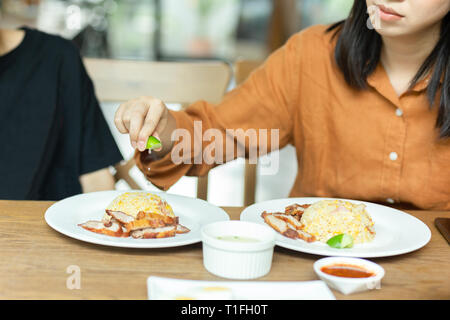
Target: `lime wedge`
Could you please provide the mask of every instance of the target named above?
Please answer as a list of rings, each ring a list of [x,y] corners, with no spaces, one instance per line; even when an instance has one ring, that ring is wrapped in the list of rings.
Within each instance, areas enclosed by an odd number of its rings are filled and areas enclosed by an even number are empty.
[[[353,237],[347,234],[340,234],[330,238],[327,242],[327,243],[330,247],[335,248],[341,249],[342,248],[349,248],[353,247]]]
[[[161,147],[162,145],[160,141],[156,138],[154,136],[150,136],[148,139],[146,147],[146,149],[151,149],[149,150],[156,149],[157,149]]]

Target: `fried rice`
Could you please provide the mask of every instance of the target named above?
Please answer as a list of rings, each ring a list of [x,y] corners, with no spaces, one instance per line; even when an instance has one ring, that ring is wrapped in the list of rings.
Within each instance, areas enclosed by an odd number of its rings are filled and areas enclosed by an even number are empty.
[[[139,212],[154,213],[175,217],[175,215],[170,205],[163,199],[157,195],[147,192],[125,192],[114,199],[108,206],[105,210],[115,211],[119,211],[136,218]],[[106,212],[103,219],[109,221],[110,217]]]
[[[352,236],[355,244],[369,242],[373,240],[375,236],[374,223],[368,213],[364,204],[355,204],[347,201],[339,200],[324,200],[314,203],[305,210],[301,218],[301,222],[304,226],[303,230],[315,236],[318,241],[326,242],[334,236],[345,233]]]

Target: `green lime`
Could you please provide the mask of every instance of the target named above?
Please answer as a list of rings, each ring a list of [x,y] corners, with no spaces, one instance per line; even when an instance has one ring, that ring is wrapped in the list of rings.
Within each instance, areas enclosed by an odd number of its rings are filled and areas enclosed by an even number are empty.
[[[330,238],[327,242],[327,244],[331,247],[340,249],[343,248],[349,248],[353,247],[353,237],[347,234],[340,234]]]
[[[150,136],[148,139],[146,147],[146,149],[151,149],[149,150],[161,148],[162,144],[161,143],[158,139],[153,136]]]

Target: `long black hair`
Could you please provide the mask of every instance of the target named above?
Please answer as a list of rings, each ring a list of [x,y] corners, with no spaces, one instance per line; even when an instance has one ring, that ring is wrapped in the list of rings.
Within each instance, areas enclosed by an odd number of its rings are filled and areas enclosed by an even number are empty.
[[[355,0],[353,6],[347,19],[330,26],[326,32],[335,32],[334,36],[338,36],[334,54],[336,62],[344,76],[347,83],[351,86],[358,89],[367,89],[367,77],[373,73],[380,60],[382,43],[381,36],[372,28],[368,28],[367,23],[368,18],[366,1]],[[410,88],[414,87],[420,80],[431,72],[432,74],[427,90],[427,95],[430,105],[433,109],[440,87],[441,89],[436,126],[439,130],[441,138],[450,138],[450,12],[442,19],[440,39],[437,44],[418,71],[410,83]],[[441,87],[441,79],[443,79],[442,88]]]

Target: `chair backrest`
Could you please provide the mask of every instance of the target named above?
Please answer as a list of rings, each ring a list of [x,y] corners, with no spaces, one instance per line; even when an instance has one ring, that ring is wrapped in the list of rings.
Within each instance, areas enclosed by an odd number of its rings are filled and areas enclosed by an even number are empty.
[[[87,71],[94,83],[97,97],[102,102],[121,102],[144,95],[150,95],[158,98],[167,103],[176,103],[185,106],[199,100],[204,100],[214,103],[220,102],[228,87],[232,71],[229,65],[221,61],[193,62],[158,62],[97,59],[85,58],[84,61]],[[141,188],[128,173],[134,166],[134,159],[128,159],[125,163],[117,165],[115,177],[116,181],[123,179],[134,189]],[[198,178],[197,197],[207,200],[207,176]]]
[[[262,65],[263,61],[257,60],[252,60],[240,59],[235,62],[233,66],[234,72],[234,78],[237,86],[244,82],[253,71],[257,68]]]
[[[256,187],[257,165],[249,163],[247,158],[245,162],[244,177],[244,206],[249,206],[255,202],[256,194]],[[234,72],[236,85],[239,85],[245,81],[251,73],[263,63],[262,61],[254,60],[237,60],[234,64]]]
[[[205,100],[216,104],[221,100],[228,86],[231,75],[230,67],[226,63],[218,61],[196,62],[158,62],[96,59],[86,58],[84,62],[88,72],[95,83],[97,97],[102,101],[126,101],[144,95],[152,95],[168,103],[189,104],[198,100]]]

